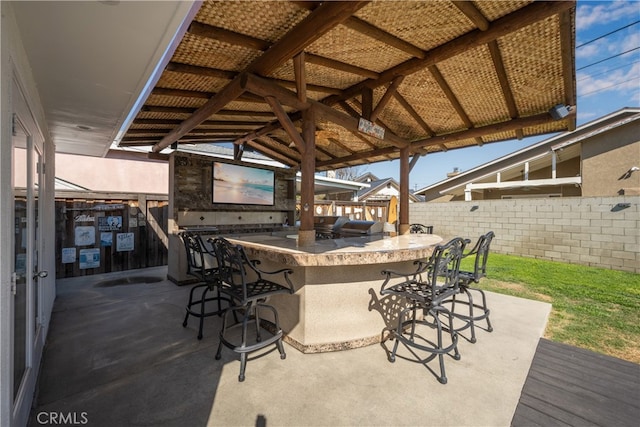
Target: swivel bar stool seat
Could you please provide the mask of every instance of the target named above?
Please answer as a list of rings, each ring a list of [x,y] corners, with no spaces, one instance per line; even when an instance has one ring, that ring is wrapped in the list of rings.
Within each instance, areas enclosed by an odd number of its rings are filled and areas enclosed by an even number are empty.
[[[222,237],[210,240],[218,257],[221,286],[219,291],[233,301],[233,305],[225,311],[220,335],[220,340],[215,359],[220,360],[223,346],[240,354],[241,364],[240,368],[239,381],[244,381],[248,354],[274,345],[272,349],[257,355],[253,359],[263,356],[277,348],[282,359],[287,358],[282,342],[283,332],[279,323],[277,310],[266,302],[270,296],[281,294],[293,294],[294,288],[288,276],[294,272],[290,269],[281,269],[276,271],[268,272],[261,270],[257,267],[258,261],[249,261],[242,246],[232,244]],[[234,323],[230,323],[229,314],[241,315],[241,319]],[[265,276],[279,277],[281,283],[266,279]],[[269,319],[264,318],[264,314],[270,315]]]

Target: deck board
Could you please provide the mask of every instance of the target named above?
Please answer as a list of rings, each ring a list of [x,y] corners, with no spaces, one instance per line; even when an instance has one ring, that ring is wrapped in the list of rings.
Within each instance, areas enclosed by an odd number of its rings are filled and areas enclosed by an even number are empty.
[[[536,425],[553,426],[576,426],[599,425],[636,426],[640,417],[640,365],[597,353],[563,344],[541,339],[539,343],[512,422],[512,426],[532,426]]]

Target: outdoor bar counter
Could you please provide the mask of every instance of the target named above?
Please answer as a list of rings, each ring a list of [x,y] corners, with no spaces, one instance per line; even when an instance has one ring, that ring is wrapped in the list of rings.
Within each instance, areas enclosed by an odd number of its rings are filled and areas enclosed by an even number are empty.
[[[380,300],[379,289],[385,277],[380,272],[385,269],[410,272],[415,270],[414,260],[428,258],[442,238],[432,234],[407,234],[391,237],[383,235],[320,240],[308,246],[297,246],[296,236],[250,235],[227,237],[230,242],[243,245],[250,259],[259,259],[261,270],[270,271],[288,267],[294,272],[290,277],[295,288],[294,295],[276,295],[267,302],[277,308],[287,343],[305,353],[310,353],[341,350],[360,347],[380,342],[383,329],[394,321],[389,318],[396,310],[388,305],[394,302],[388,298]]]

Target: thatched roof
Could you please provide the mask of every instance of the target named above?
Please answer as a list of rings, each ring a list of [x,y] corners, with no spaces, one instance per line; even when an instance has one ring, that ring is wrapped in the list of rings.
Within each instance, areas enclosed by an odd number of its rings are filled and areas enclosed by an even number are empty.
[[[547,112],[557,104],[575,106],[574,25],[575,2],[498,1],[383,1],[363,2],[205,1],[157,83],[119,145],[153,145],[156,152],[174,143],[233,141],[240,147],[248,147],[292,167],[298,167],[314,128],[301,123],[315,123],[315,164],[318,171],[399,158],[401,148],[408,148],[412,155],[447,150],[575,128],[575,113],[557,121]],[[384,138],[371,136],[357,130],[361,116],[384,129]]]

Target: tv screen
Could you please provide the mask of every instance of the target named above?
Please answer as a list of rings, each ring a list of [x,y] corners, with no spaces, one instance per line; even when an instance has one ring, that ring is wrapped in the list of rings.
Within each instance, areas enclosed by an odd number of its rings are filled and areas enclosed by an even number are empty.
[[[239,204],[262,205],[273,205],[275,188],[274,183],[274,172],[271,170],[242,166],[219,162],[213,162],[213,204]]]

